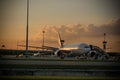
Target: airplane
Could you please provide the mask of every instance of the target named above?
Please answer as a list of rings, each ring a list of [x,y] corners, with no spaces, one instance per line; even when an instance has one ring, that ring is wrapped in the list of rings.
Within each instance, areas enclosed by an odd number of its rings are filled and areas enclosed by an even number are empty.
[[[59,57],[63,58],[67,55],[78,56],[83,56],[87,58],[94,59],[108,59],[109,57],[109,55],[103,50],[97,46],[92,45],[85,43],[70,44],[68,44],[64,45],[64,40],[62,40],[59,32],[58,31],[59,43],[60,47],[55,51],[55,55],[59,56]]]

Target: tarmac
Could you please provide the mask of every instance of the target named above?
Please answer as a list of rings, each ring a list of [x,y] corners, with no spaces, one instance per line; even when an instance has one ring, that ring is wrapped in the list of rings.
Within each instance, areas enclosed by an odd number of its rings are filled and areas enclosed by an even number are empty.
[[[26,59],[25,57],[21,58],[16,58],[15,55],[5,55],[7,56],[3,56],[2,58],[6,58],[6,60],[0,60],[0,66],[5,66],[5,68],[0,68],[0,75],[43,75],[54,76],[52,75],[59,76],[63,76],[61,75],[68,76],[115,76],[119,77],[120,71],[119,66],[120,68],[120,62],[114,62],[104,61],[106,62],[102,61],[98,62],[82,61],[84,62],[79,61],[75,61],[76,58],[66,58],[64,59],[69,61],[63,61],[58,60],[59,58],[54,56],[50,56],[34,57],[32,56]],[[37,66],[42,66],[42,65],[46,66],[50,65],[51,66],[56,66],[54,65],[61,66],[68,66],[68,69],[65,68],[61,69],[57,68],[53,69],[44,69],[40,68],[36,69],[28,68],[21,68],[9,67],[9,65],[13,65],[12,66],[16,65],[27,66],[25,65],[30,66],[32,65]],[[84,69],[79,68],[70,69],[69,66],[87,66],[87,67],[91,66],[91,67],[87,69],[84,68]],[[96,67],[90,68],[93,66],[103,67],[104,68],[104,66],[109,68],[110,67],[112,66],[114,68],[110,69],[106,69],[108,68],[103,69],[99,69],[95,68]],[[119,69],[115,69],[116,66]],[[53,59],[51,60],[49,62],[49,59]],[[32,60],[33,59],[37,59],[36,60]],[[44,60],[39,60],[42,59]],[[30,60],[28,59],[32,59]],[[14,60],[15,59],[17,60]]]

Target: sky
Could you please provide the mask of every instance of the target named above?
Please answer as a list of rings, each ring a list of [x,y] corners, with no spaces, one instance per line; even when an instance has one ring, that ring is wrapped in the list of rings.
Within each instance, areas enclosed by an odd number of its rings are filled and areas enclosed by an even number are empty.
[[[108,51],[111,51],[120,52],[120,24],[120,0],[29,0],[29,45],[33,45],[40,46],[42,45],[42,31],[44,28],[45,32],[45,45],[54,46],[54,47],[58,47],[58,39],[56,31],[57,29],[60,33],[63,40],[64,39],[65,40],[65,44],[74,43],[80,43],[82,42],[95,45],[101,47],[102,49],[103,34],[106,33],[106,39],[108,43],[107,44]],[[2,48],[1,45],[5,44],[5,48],[11,49],[15,49],[17,48],[16,44],[25,44],[26,28],[26,5],[27,0],[0,0],[0,48]]]

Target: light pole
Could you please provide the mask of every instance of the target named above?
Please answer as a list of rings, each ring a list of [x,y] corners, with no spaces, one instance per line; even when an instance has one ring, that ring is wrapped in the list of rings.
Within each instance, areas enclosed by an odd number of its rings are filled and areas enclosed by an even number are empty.
[[[106,33],[104,33],[104,37],[103,46],[103,50],[106,51],[106,43],[107,45],[106,37]]]
[[[43,39],[42,48],[44,52],[44,35],[45,31],[44,30],[42,31],[43,35]]]
[[[29,0],[27,0],[27,18],[26,31],[26,54],[24,55],[27,55],[28,51],[28,34],[29,30],[28,32],[29,28]]]

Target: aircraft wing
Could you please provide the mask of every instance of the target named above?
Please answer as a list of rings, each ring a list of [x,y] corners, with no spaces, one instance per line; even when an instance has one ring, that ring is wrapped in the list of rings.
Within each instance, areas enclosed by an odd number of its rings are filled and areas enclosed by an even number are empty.
[[[54,47],[46,46],[41,47],[35,46],[29,46],[27,47],[39,49],[44,49],[56,51],[58,48]],[[18,45],[16,46],[26,47],[26,45]]]
[[[59,48],[47,46],[42,46],[46,49],[55,51]]]
[[[39,49],[44,49],[42,47],[34,46],[27,46],[29,47]],[[18,45],[16,46],[26,47],[26,45]]]

